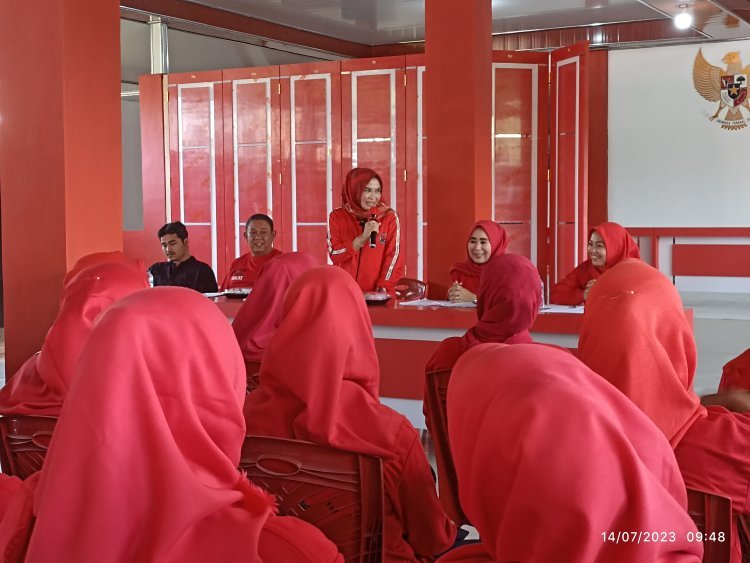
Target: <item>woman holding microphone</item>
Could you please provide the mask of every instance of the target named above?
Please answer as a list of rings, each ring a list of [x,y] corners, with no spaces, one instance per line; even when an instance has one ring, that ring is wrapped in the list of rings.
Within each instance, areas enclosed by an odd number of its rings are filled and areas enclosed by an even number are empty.
[[[352,275],[362,290],[367,292],[380,291],[392,293],[397,280],[404,275],[403,257],[400,251],[400,227],[398,215],[382,198],[382,180],[376,172],[367,168],[354,168],[347,175],[342,191],[342,207],[333,210],[329,217],[328,251],[334,265],[340,267]]]

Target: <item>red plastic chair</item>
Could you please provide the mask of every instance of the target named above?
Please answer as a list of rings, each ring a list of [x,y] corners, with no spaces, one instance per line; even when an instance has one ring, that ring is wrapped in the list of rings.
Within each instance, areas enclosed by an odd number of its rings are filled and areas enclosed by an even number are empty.
[[[743,514],[737,516],[738,533],[741,546],[742,558],[743,563],[750,563],[750,520],[747,515]]]
[[[428,286],[426,282],[411,278],[400,278],[394,287],[394,291],[396,299],[404,301],[412,301],[426,298]]]
[[[703,541],[704,550],[703,563],[728,563],[730,560],[732,535],[731,534],[731,524],[732,516],[730,499],[716,495],[687,488],[688,498],[688,512],[700,532],[705,535],[716,537],[720,533],[724,534],[725,541]]]
[[[347,562],[382,562],[382,536],[384,513],[382,470],[380,458],[343,451],[303,441],[257,436],[247,436],[242,449],[240,469],[245,470],[250,480],[276,496],[278,500],[280,514],[298,517],[319,528],[337,547]]]
[[[0,455],[0,461],[3,473],[24,479],[41,469],[51,440],[57,417],[45,416],[17,415],[7,415],[0,417],[0,435],[2,442],[2,451]]]
[[[439,497],[446,512],[457,525],[469,524],[468,519],[461,508],[458,494],[459,488],[458,481],[451,453],[448,434],[447,415],[447,391],[451,370],[440,370],[426,374],[425,404],[430,434],[432,435],[438,472]]]
[[[259,378],[259,374],[261,362],[249,362],[245,361],[247,383],[246,384],[246,392],[249,393],[256,389],[260,386]]]

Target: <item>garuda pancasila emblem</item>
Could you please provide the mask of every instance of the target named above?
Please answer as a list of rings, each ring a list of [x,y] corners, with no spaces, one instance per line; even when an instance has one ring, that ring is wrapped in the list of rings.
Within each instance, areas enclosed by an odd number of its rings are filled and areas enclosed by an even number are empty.
[[[713,115],[709,119],[718,122],[724,130],[737,130],[747,127],[750,117],[750,106],[748,102],[748,75],[750,75],[750,66],[743,67],[739,51],[728,52],[721,60],[727,65],[726,69],[711,65],[704,57],[700,48],[694,61],[693,72],[693,80],[696,91],[709,102],[718,102],[718,107]]]

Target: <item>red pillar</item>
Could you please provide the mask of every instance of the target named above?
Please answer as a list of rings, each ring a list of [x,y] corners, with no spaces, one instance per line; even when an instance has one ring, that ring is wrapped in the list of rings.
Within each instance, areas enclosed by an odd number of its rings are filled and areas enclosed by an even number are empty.
[[[47,0],[43,3],[0,0],[0,161],[6,361],[6,373],[11,376],[23,361],[37,350],[58,310],[63,274],[79,257],[90,252],[122,249],[122,175],[120,97],[120,39],[119,2],[112,0]]]
[[[426,249],[427,276],[433,298],[445,299],[451,263],[466,258],[466,241],[469,228],[477,220],[492,217],[491,153],[492,148],[491,127],[492,112],[491,103],[491,0],[442,0],[425,2],[426,55],[425,93],[426,171],[426,219],[429,225]]]

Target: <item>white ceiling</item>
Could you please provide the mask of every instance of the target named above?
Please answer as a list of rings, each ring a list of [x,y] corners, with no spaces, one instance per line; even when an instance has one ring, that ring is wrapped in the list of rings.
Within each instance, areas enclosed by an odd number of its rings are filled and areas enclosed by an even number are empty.
[[[424,0],[189,0],[196,3],[336,38],[372,45],[424,40]],[[492,0],[493,32],[498,33],[531,30],[658,19],[666,16],[639,0]]]

